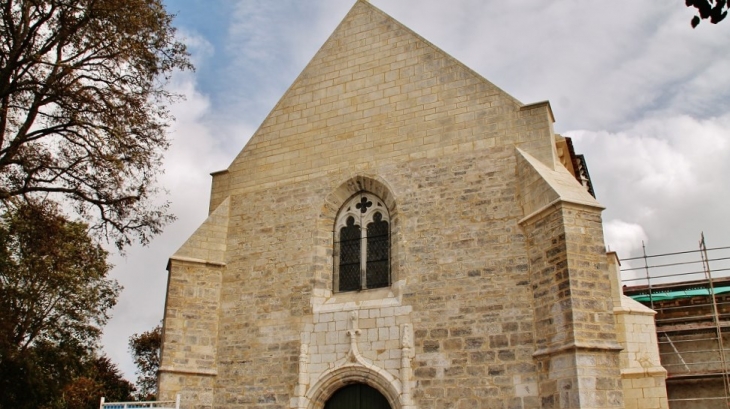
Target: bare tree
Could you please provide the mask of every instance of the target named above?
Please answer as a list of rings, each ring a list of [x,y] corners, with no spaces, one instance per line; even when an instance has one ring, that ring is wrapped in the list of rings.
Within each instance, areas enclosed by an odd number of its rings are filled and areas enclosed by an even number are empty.
[[[161,158],[169,143],[165,131],[170,119],[167,105],[176,97],[163,87],[174,70],[192,68],[184,45],[176,40],[171,18],[159,0],[0,0],[0,204],[6,206],[39,196],[68,204],[102,236],[113,241],[121,249],[136,239],[145,243],[174,218],[167,212],[167,204],[155,205],[151,201],[158,192],[154,179],[160,173]]]

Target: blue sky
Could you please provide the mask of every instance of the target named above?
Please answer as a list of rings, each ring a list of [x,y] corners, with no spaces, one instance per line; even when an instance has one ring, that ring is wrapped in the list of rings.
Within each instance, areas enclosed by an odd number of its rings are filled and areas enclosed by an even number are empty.
[[[724,178],[730,174],[730,53],[727,46],[730,35],[730,21],[715,26],[705,22],[693,31],[689,23],[693,13],[680,2],[618,0],[609,2],[522,0],[514,1],[454,0],[371,0],[374,4],[524,103],[550,100],[556,118],[555,131],[572,138],[577,152],[585,154],[599,201],[607,207],[603,215],[606,243],[622,257],[639,255],[643,240],[651,253],[694,249],[702,230],[712,246],[730,245],[730,184]],[[178,121],[170,127],[172,145],[166,156],[166,173],[159,178],[179,219],[147,247],[132,247],[125,258],[116,257],[113,274],[126,288],[102,339],[106,351],[133,380],[134,368],[126,348],[129,335],[151,329],[162,317],[165,293],[167,260],[206,217],[211,172],[226,168],[281,96],[354,4],[354,0],[165,0],[168,10],[175,13],[179,36],[188,44],[197,71],[176,74],[168,87],[187,98],[171,107]]]

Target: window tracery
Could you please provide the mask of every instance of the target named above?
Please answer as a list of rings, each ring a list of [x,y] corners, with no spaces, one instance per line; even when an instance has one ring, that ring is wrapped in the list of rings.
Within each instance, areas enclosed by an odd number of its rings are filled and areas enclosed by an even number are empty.
[[[341,208],[336,219],[334,232],[335,238],[335,291],[341,292],[386,287],[390,285],[390,220],[388,211],[382,199],[372,193],[363,191],[350,198]]]

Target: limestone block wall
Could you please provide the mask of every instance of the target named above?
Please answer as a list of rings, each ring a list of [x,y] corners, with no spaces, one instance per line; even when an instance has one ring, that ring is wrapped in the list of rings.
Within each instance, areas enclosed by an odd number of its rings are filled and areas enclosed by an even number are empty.
[[[413,359],[414,399],[419,408],[464,407],[489,407],[510,404],[516,407],[530,407],[537,399],[538,393],[532,359],[533,345],[532,313],[528,283],[528,263],[524,250],[524,237],[515,224],[522,212],[515,206],[514,159],[512,147],[500,146],[473,153],[455,153],[451,155],[415,160],[403,164],[403,171],[387,173],[392,181],[395,174],[401,182],[392,184],[398,200],[401,236],[406,268],[403,303],[412,306],[415,355]]]
[[[160,393],[160,400],[174,400],[177,394],[181,394],[181,408],[188,409],[210,409],[214,407],[213,403],[213,399],[215,387],[215,375],[180,372],[160,372],[158,380],[158,386]]]
[[[619,343],[625,348],[621,353],[621,370],[625,400],[626,409],[668,409],[666,382],[667,372],[660,364],[654,321],[655,312],[624,296],[622,305],[615,308]]]
[[[332,172],[326,176],[231,195],[224,267],[221,278],[218,323],[216,373],[213,382],[213,408],[295,407],[319,407],[339,384],[333,378],[371,382],[378,373],[382,391],[396,403],[393,408],[495,407],[618,407],[622,401],[617,352],[613,347],[614,327],[605,257],[600,230],[600,210],[578,205],[553,204],[544,212],[525,220],[518,190],[518,161],[514,148],[510,145],[377,165],[358,171],[369,176],[350,176],[350,171]],[[332,293],[332,225],[340,202],[364,187],[385,190],[394,224],[391,267],[396,278],[396,287],[351,295]],[[353,329],[347,314],[358,311],[356,344],[361,360],[347,361],[353,348],[347,331]],[[403,354],[404,324],[413,332],[411,356]],[[199,375],[177,380],[178,391]],[[402,398],[405,385],[410,385],[410,401]]]
[[[337,362],[347,357],[352,351],[352,336],[348,332],[355,331],[354,338],[359,356],[390,373],[394,377],[400,377],[403,337],[412,335],[405,333],[410,331],[412,306],[403,305],[390,289],[373,290],[371,294],[343,294],[332,297],[320,297],[322,303],[315,306],[312,321],[304,326],[302,333],[302,344],[308,346],[308,385],[314,385],[323,373],[336,366]]]
[[[213,401],[213,386],[216,369],[219,302],[221,287],[222,266],[196,261],[171,259],[169,268],[168,291],[165,309],[163,340],[159,377],[160,399],[173,399],[176,394],[181,394],[182,400],[196,403],[190,406],[196,409],[210,408]]]
[[[210,408],[213,402],[214,377],[217,373],[219,315],[222,278],[225,273],[226,238],[228,229],[229,201],[224,199],[192,236],[187,240],[170,260],[168,266],[168,283],[163,324],[163,342],[161,350],[161,366],[159,372],[159,384],[161,399],[171,399],[180,392],[183,401],[196,408]]]
[[[336,369],[350,348],[344,312],[359,310],[358,348],[365,360],[391,374],[395,384],[402,385],[402,325],[409,322],[413,333],[412,382],[412,400],[418,408],[437,408],[452,404],[486,406],[516,401],[528,408],[539,400],[533,358],[533,326],[528,262],[524,248],[524,238],[516,225],[522,211],[515,204],[513,148],[497,147],[479,152],[468,152],[391,164],[366,171],[377,176],[391,192],[394,205],[392,264],[401,296],[375,298],[373,307],[363,300],[341,303],[347,294],[327,294],[332,288],[332,227],[337,206],[325,201],[341,185],[350,185],[347,173],[334,173],[328,177],[232,196],[227,264],[221,291],[218,373],[216,380],[216,407],[254,407],[289,404],[314,386],[324,370]],[[306,380],[300,383],[299,364],[302,343],[308,343]],[[324,213],[332,215],[329,222],[319,221]],[[302,392],[295,391],[295,385],[305,384]],[[356,183],[350,189],[355,192],[361,187]]]
[[[379,383],[386,391],[386,397],[392,400],[392,407],[412,408],[412,374],[410,362],[413,354],[411,321],[410,316],[411,306],[403,305],[400,292],[401,282],[390,288],[384,288],[358,293],[333,294],[329,291],[316,291],[312,298],[313,312],[310,322],[307,318],[303,319],[302,338],[299,359],[299,382],[289,406],[293,408],[307,408],[311,405],[323,404],[326,398],[345,382],[364,378]]]
[[[617,332],[617,340],[623,348],[620,355],[620,364],[625,403],[626,409],[667,409],[668,405],[666,384],[667,372],[662,366],[661,362],[654,318],[656,312],[623,295],[621,287],[619,261],[616,252],[607,253],[610,274]]]
[[[603,245],[599,210],[561,203],[546,209],[521,223],[527,233],[532,273],[531,282],[535,305],[536,345],[535,357],[538,367],[542,407],[570,407],[593,408],[623,407],[619,361],[620,346],[616,343],[614,318],[612,313],[611,290]]]

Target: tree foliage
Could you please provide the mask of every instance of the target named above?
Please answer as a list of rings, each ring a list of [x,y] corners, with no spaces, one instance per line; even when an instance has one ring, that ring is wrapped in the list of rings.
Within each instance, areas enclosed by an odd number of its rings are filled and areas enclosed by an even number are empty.
[[[88,362],[94,353],[101,331],[121,289],[117,282],[106,277],[111,266],[106,262],[107,252],[90,236],[84,223],[70,222],[63,216],[55,203],[30,201],[0,216],[0,391],[0,409],[58,407],[64,389],[70,381],[87,372]]]
[[[167,212],[167,205],[153,206],[155,176],[160,173],[161,155],[168,146],[165,130],[170,119],[166,105],[176,97],[163,87],[173,70],[191,68],[184,45],[175,40],[171,18],[159,0],[0,0],[0,203],[5,205],[16,200],[50,196],[71,205],[77,213],[91,222],[93,228],[122,248],[135,238],[145,243],[173,218]]]
[[[0,387],[3,391],[0,395],[0,409],[95,409],[99,407],[100,398],[104,396],[108,401],[130,401],[135,388],[129,381],[125,380],[116,365],[106,356],[96,356],[94,352],[72,341],[56,344],[43,341],[35,344],[22,355],[0,362]]]
[[[39,340],[55,343],[73,338],[85,346],[92,343],[100,336],[100,329],[105,323],[121,289],[117,282],[106,277],[111,267],[106,260],[108,253],[87,234],[87,225],[77,222],[68,222],[52,201],[21,205],[17,210],[5,214],[0,225],[0,329],[0,337],[20,353]]]
[[[727,0],[685,0],[687,7],[693,7],[697,9],[698,14],[693,17],[691,21],[692,28],[695,28],[701,21],[701,19],[710,19],[711,24],[716,24],[723,20],[727,15],[728,5]]]
[[[136,395],[139,400],[154,400],[157,398],[158,388],[157,377],[160,364],[160,353],[162,342],[162,328],[159,324],[153,330],[145,332],[141,334],[134,334],[129,340],[129,346],[133,356],[137,369],[137,379],[136,383],[137,391]]]
[[[3,348],[0,352],[0,391],[0,409],[17,409],[56,408],[60,405],[63,389],[67,382],[77,374],[83,371],[83,358],[90,353],[88,349],[73,340],[55,343],[40,341],[35,343],[21,352]]]
[[[134,386],[128,381],[123,378],[119,369],[107,356],[101,356],[89,360],[83,372],[64,387],[62,397],[61,405],[66,408],[81,409],[98,409],[101,396],[110,402],[119,401],[129,401],[133,399]]]

